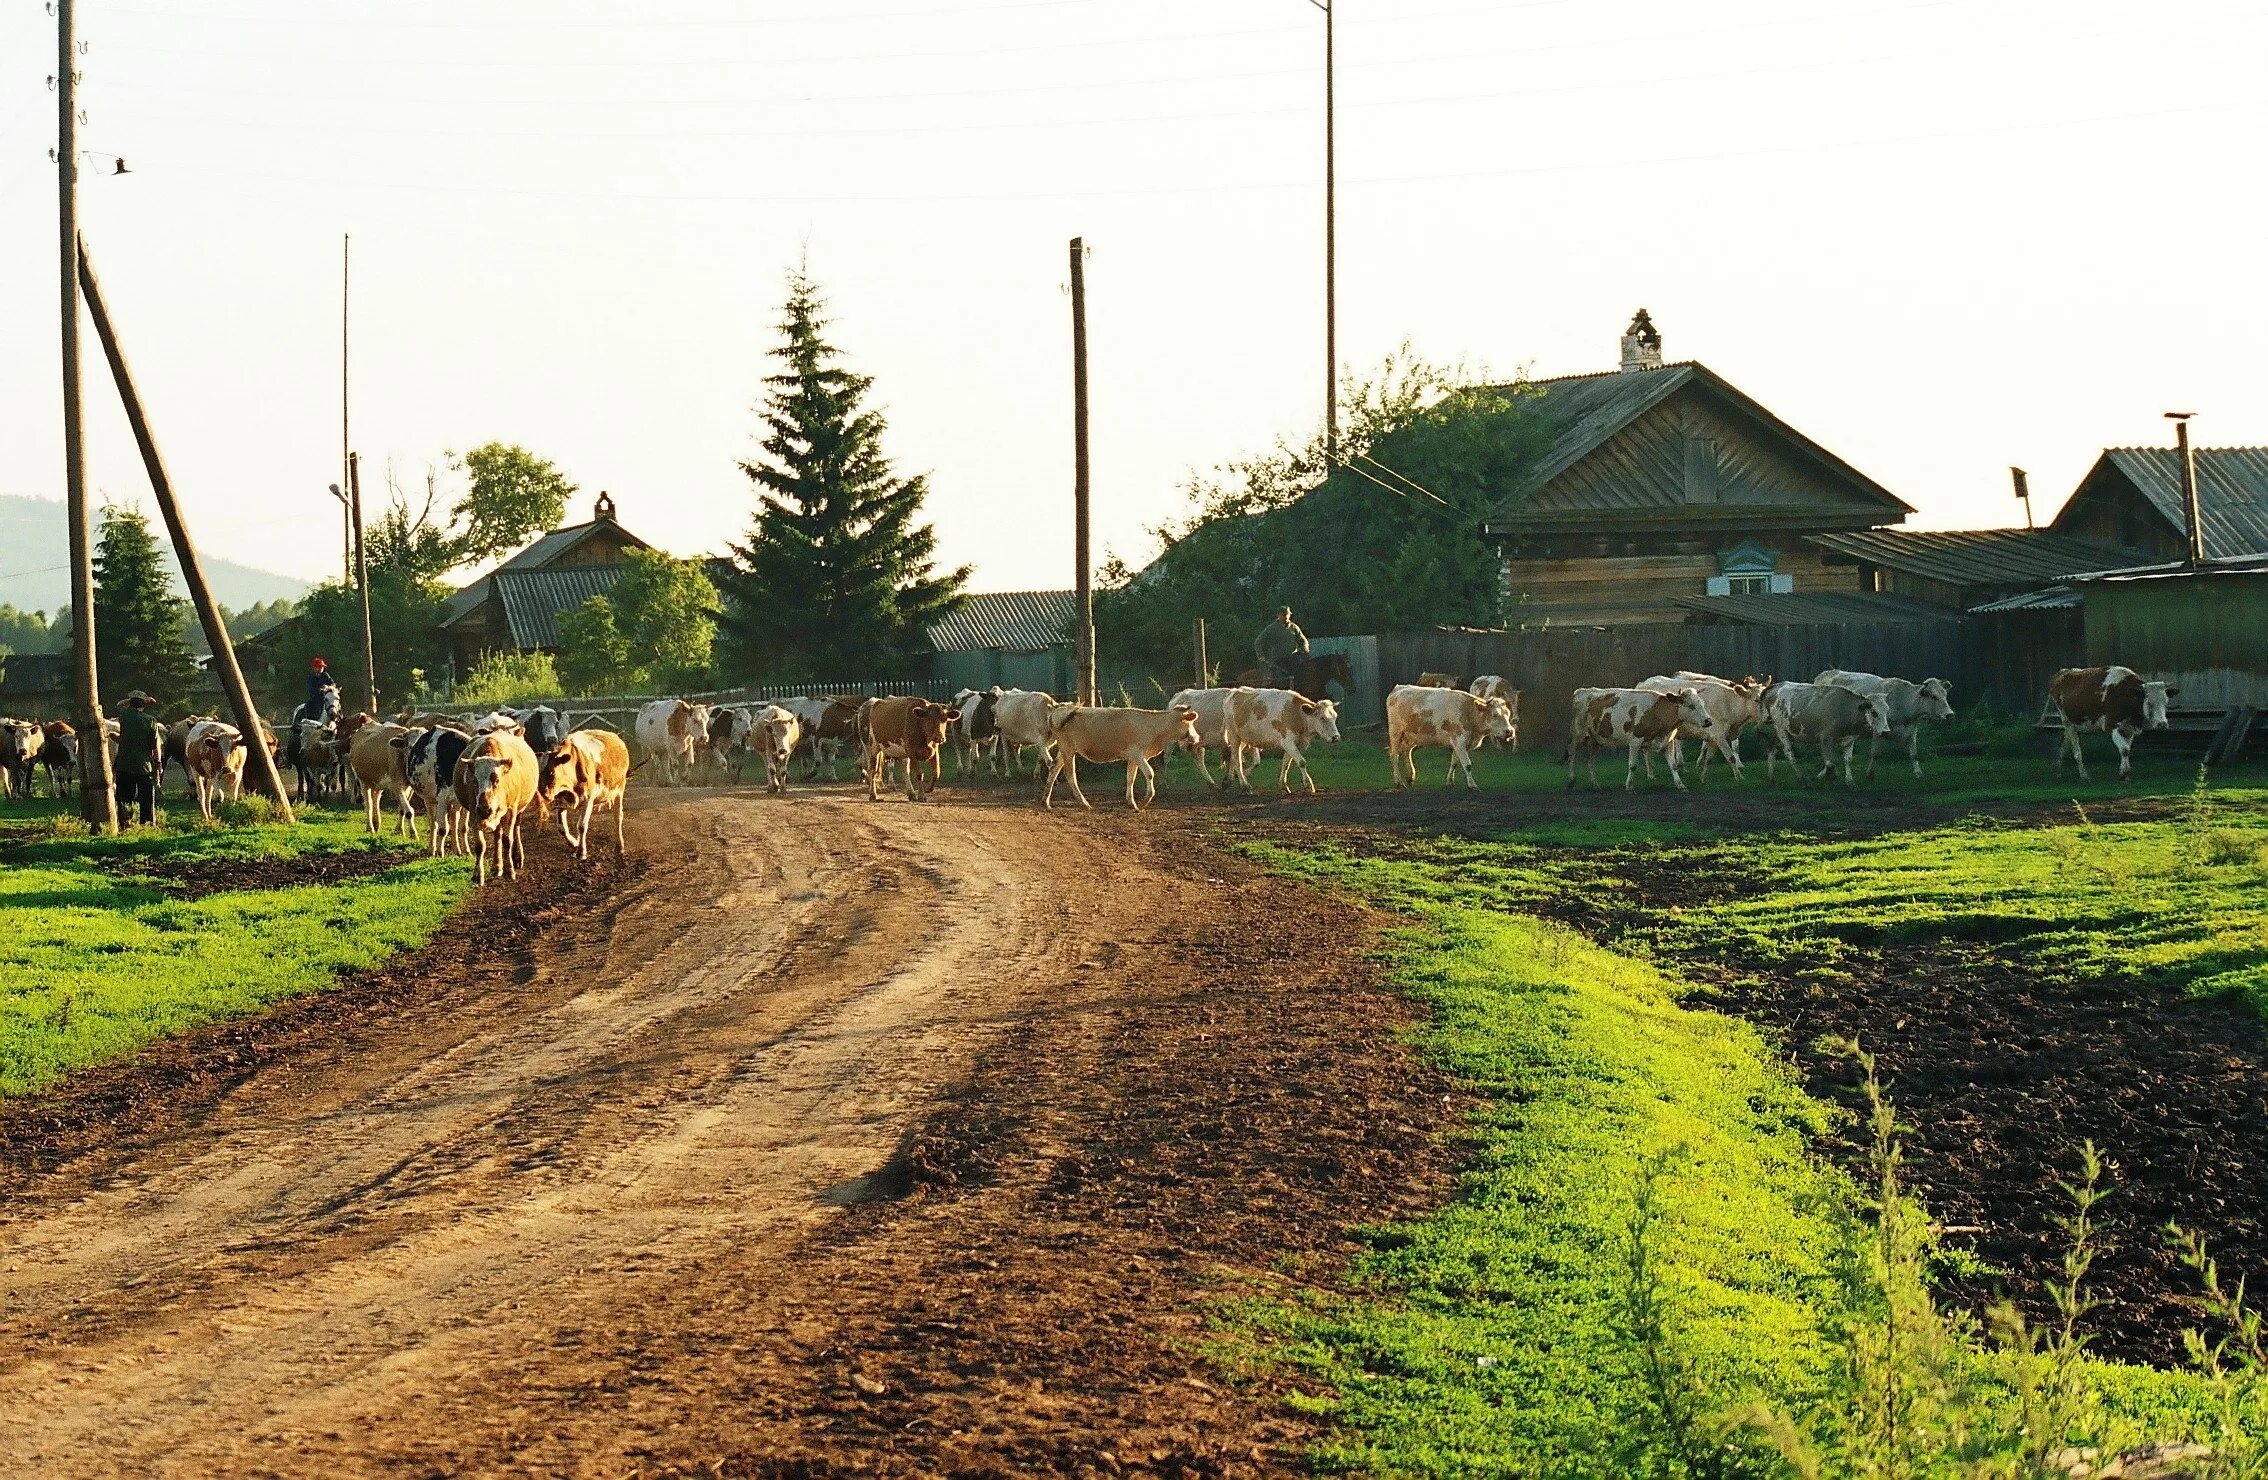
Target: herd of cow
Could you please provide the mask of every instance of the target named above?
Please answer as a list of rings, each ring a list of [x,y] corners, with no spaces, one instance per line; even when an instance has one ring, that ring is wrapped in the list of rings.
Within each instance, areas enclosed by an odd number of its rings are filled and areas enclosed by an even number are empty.
[[[1311,793],[1310,748],[1340,739],[1336,703],[1284,689],[1236,686],[1181,689],[1160,709],[1079,705],[1021,689],[962,690],[949,704],[916,697],[816,696],[743,707],[657,699],[635,715],[636,766],[622,736],[598,726],[570,731],[553,707],[501,710],[474,721],[437,714],[298,720],[261,738],[292,773],[302,799],[360,797],[370,831],[382,831],[385,797],[396,798],[398,830],[417,838],[419,816],[430,819],[430,848],[476,856],[480,878],[517,875],[526,858],[526,824],[557,822],[573,853],[586,859],[596,814],[611,809],[619,852],[625,789],[639,769],[660,785],[735,783],[759,760],[769,791],[785,792],[799,761],[806,781],[851,757],[873,800],[898,767],[909,800],[928,798],[952,755],[963,773],[1047,773],[1040,801],[1050,807],[1058,781],[1085,807],[1075,762],[1123,765],[1129,807],[1157,795],[1156,761],[1176,750],[1189,754],[1208,784],[1251,787],[1250,765],[1270,752],[1282,756],[1278,784],[1288,792],[1295,768]],[[1675,672],[1625,687],[1574,690],[1566,783],[1573,787],[1580,757],[1595,788],[1598,751],[1626,752],[1626,788],[1659,757],[1682,790],[1685,742],[1697,743],[1703,776],[1715,757],[1742,776],[1741,737],[1752,728],[1766,731],[1767,774],[1816,745],[1822,778],[1837,772],[1852,785],[1856,743],[1867,740],[1870,778],[1883,739],[1902,742],[1918,779],[1920,726],[1952,717],[1949,685],[1829,668],[1805,683]],[[1416,750],[1448,751],[1447,782],[1475,787],[1470,755],[1490,743],[1517,746],[1520,696],[1501,676],[1484,675],[1461,689],[1451,675],[1429,674],[1386,695],[1386,739],[1394,788],[1416,781]],[[2127,778],[2133,742],[2145,730],[2166,728],[2173,688],[2117,665],[2058,671],[2048,698],[2063,727],[2056,765],[2070,755],[2086,778],[2081,733],[2108,734]],[[159,787],[177,765],[202,815],[241,794],[246,753],[242,731],[211,716],[188,716],[167,728]],[[40,772],[59,796],[77,784],[80,737],[68,723],[0,719],[0,778],[9,797],[28,797]]]

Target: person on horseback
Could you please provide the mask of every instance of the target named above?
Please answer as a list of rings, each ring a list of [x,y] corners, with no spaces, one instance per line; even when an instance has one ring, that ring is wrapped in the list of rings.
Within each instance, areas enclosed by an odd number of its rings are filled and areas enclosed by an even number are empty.
[[[313,658],[307,679],[306,700],[294,710],[285,739],[284,756],[286,763],[296,768],[302,754],[300,727],[302,721],[311,720],[321,724],[328,724],[337,717],[340,704],[340,691],[336,680],[329,672],[324,657]]]
[[[1253,647],[1266,687],[1295,688],[1309,656],[1310,644],[1307,636],[1294,620],[1291,608],[1285,605],[1280,611],[1276,619],[1264,627],[1255,638]]]

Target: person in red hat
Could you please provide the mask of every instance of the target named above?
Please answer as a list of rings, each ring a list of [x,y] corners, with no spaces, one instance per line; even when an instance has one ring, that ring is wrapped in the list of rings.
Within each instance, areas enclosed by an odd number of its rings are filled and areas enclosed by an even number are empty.
[[[297,718],[306,718],[327,721],[336,714],[339,702],[339,687],[334,677],[329,673],[325,658],[318,656],[313,659],[307,681],[307,698]]]

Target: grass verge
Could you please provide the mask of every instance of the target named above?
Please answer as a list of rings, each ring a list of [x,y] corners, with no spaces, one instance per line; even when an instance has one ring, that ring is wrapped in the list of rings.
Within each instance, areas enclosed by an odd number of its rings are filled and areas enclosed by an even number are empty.
[[[469,882],[465,862],[412,856],[367,877],[332,884],[232,889],[191,899],[171,897],[157,873],[258,862],[286,865],[299,857],[405,846],[365,837],[359,814],[310,812],[292,829],[248,825],[141,831],[110,838],[67,835],[40,816],[12,815],[14,843],[0,847],[0,1097],[38,1092],[73,1070],[128,1055],[154,1040],[326,986],[342,972],[369,967],[429,939]]]

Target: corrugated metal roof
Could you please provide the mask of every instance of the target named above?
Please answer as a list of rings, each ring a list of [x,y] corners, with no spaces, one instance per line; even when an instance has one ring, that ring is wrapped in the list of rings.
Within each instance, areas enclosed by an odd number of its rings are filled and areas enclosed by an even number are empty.
[[[559,647],[558,618],[593,597],[609,594],[627,567],[619,564],[516,570],[499,570],[491,579],[506,619],[507,630],[514,647],[520,650],[550,649]]]
[[[1880,529],[1822,534],[1809,537],[1809,543],[1868,563],[1957,586],[2032,584],[2141,559],[2142,553],[2046,530],[2016,529],[1921,531]]]
[[[2268,552],[2268,448],[2260,447],[2198,448],[2195,453],[2200,507],[2208,557],[2222,558]],[[2137,486],[2177,532],[2186,528],[2177,451],[2170,448],[2130,447],[2106,449],[2103,456]]]
[[[487,600],[489,580],[500,573],[544,568],[562,557],[594,532],[602,528],[614,529],[632,546],[650,548],[646,543],[611,519],[595,519],[584,523],[549,531],[487,573],[455,592],[444,609],[438,625],[445,628],[452,625]]]
[[[1688,361],[1642,371],[1614,371],[1552,378],[1504,388],[1535,394],[1543,414],[1559,424],[1553,446],[1523,481],[1520,487],[1490,514],[1490,523],[1519,521],[1529,497],[1606,444],[1631,423],[1685,387],[1696,384],[1707,387],[1852,482],[1855,492],[1897,515],[1911,512],[1910,506],[1778,418],[1765,407],[1698,362]]]
[[[1040,590],[971,594],[960,609],[927,629],[932,650],[942,652],[992,651],[1040,652],[1066,643],[1074,617],[1074,592],[1067,590]]]
[[[1958,612],[1889,594],[1850,592],[1794,593],[1675,597],[1675,604],[1693,614],[1725,622],[1752,625],[1859,624],[1919,624],[1957,621]]]
[[[2182,562],[2166,562],[2097,571],[2074,576],[2075,580],[2083,582],[2107,581],[2111,582],[2187,578],[2204,575],[2268,575],[2268,552],[2210,559],[2193,568]]]
[[[2082,596],[2069,585],[2059,583],[2039,590],[2014,595],[1968,608],[1971,614],[1990,614],[2023,611],[2074,609],[2082,604]]]

